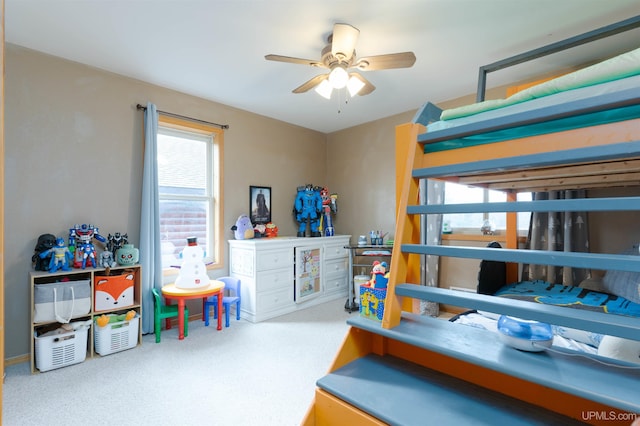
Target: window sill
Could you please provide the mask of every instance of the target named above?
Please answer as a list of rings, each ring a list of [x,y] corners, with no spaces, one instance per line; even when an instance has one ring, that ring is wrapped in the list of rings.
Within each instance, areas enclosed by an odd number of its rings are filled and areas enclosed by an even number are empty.
[[[447,241],[470,241],[489,242],[496,241],[502,243],[506,243],[506,235],[501,234],[493,235],[470,234],[460,233],[453,233],[449,234],[442,234],[442,240]],[[526,237],[524,236],[518,236],[518,243],[526,243]]]

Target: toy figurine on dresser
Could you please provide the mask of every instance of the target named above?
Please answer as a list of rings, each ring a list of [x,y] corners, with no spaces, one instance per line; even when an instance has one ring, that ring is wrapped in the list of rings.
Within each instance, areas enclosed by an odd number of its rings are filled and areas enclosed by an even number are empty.
[[[196,288],[207,287],[209,284],[209,279],[204,261],[204,253],[201,247],[197,245],[197,237],[191,237],[187,239],[187,246],[183,249],[182,254],[183,261],[180,267],[180,271],[175,283],[175,288]]]
[[[323,235],[328,237],[335,235],[335,230],[333,225],[332,214],[337,214],[337,201],[338,195],[334,193],[335,194],[330,194],[327,187],[323,187],[320,191],[321,198],[322,202],[322,215],[320,223],[319,229]]]
[[[294,205],[294,213],[299,224],[298,237],[306,237],[307,224],[309,227],[310,233],[312,237],[319,237],[323,234],[319,231],[320,219],[323,208],[319,187],[314,187],[311,183],[303,187],[298,187]]]

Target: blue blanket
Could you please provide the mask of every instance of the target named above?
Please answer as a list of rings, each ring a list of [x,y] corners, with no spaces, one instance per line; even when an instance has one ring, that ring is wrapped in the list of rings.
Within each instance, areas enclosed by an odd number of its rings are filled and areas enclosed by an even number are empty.
[[[505,286],[494,294],[497,296],[540,303],[595,311],[635,317],[640,317],[640,304],[632,302],[625,298],[605,293],[598,292],[575,286],[565,286],[558,284],[551,284],[547,282],[538,280],[539,281],[525,281]]]

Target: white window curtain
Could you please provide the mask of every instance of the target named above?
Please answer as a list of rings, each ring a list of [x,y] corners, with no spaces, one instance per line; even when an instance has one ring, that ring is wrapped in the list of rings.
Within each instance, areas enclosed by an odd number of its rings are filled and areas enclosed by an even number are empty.
[[[142,332],[145,334],[154,332],[154,301],[151,292],[152,287],[162,288],[162,273],[159,216],[158,175],[157,166],[157,143],[158,115],[156,105],[148,103],[145,111],[144,120],[145,132],[143,175],[139,250],[140,254],[140,263],[142,267],[141,279],[142,293]]]

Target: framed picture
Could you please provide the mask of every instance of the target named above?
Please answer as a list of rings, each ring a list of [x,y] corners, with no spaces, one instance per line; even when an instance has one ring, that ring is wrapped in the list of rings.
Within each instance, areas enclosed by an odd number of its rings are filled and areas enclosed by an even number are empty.
[[[253,224],[265,224],[271,222],[271,187],[250,186],[250,219]]]
[[[321,278],[322,250],[320,246],[308,246],[306,247],[296,247],[294,251],[295,259],[295,302],[300,303],[312,298],[320,295],[322,290],[321,283]]]

